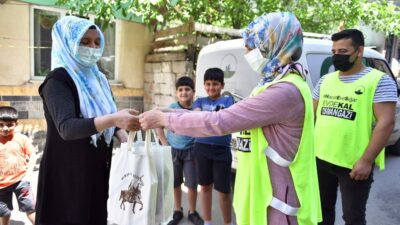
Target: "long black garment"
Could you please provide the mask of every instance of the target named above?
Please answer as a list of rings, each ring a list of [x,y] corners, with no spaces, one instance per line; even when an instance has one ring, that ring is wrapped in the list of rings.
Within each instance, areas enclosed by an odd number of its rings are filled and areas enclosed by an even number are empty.
[[[36,210],[36,225],[59,224],[106,225],[107,215],[108,182],[111,160],[111,153],[112,145],[107,145],[103,139],[99,140],[97,148],[92,145],[90,136],[97,133],[94,123],[94,118],[82,118],[80,111],[78,94],[77,89],[72,79],[64,68],[57,68],[51,72],[39,88],[39,93],[43,101],[44,111],[47,124],[47,132],[46,143],[39,171],[39,175]]]

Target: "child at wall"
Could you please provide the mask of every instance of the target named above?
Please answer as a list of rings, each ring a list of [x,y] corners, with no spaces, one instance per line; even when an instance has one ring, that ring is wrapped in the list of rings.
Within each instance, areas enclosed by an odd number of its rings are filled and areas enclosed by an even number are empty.
[[[189,205],[188,218],[194,225],[203,225],[204,222],[196,210],[197,192],[197,175],[194,158],[194,152],[193,148],[194,142],[194,138],[175,134],[169,131],[167,133],[167,137],[166,139],[162,129],[156,129],[161,142],[164,145],[171,145],[174,170],[174,206],[175,208],[172,220],[167,225],[177,225],[183,217],[181,184],[183,183],[183,176],[185,179],[185,185],[188,189],[188,207]],[[180,77],[176,83],[176,96],[178,101],[171,104],[168,108],[175,109],[184,109],[191,110],[193,101],[194,91],[194,81],[189,77]]]
[[[34,224],[35,218],[35,203],[30,183],[24,179],[26,176],[28,171],[32,171],[35,161],[30,159],[32,153],[34,153],[34,148],[29,138],[22,134],[13,132],[17,124],[18,116],[17,110],[15,108],[8,106],[0,106],[0,216],[2,225],[9,225],[11,213],[13,209],[12,200],[12,193],[16,195],[20,211],[26,213],[28,218],[32,224]]]

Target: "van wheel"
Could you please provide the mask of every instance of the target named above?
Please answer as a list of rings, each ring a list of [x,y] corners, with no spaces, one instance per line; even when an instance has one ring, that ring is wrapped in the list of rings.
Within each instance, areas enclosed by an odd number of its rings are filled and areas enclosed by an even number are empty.
[[[396,143],[390,146],[388,146],[388,152],[393,155],[400,156],[400,139],[396,141]]]

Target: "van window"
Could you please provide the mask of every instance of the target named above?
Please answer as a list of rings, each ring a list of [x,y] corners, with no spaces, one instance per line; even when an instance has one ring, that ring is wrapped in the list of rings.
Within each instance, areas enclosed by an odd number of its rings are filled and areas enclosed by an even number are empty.
[[[331,54],[317,53],[311,53],[306,55],[306,57],[308,68],[313,85],[314,88],[316,84],[322,76],[328,73],[336,71],[334,69],[334,67],[332,61],[332,56]]]
[[[366,66],[374,68],[383,72],[393,77],[393,75],[388,65],[384,60],[372,58],[363,58],[363,62]]]
[[[332,56],[329,54],[315,53],[311,53],[306,56],[309,71],[312,82],[314,87],[321,77],[326,74],[335,71],[332,61]],[[380,59],[372,58],[363,58],[363,64],[369,67],[371,67],[381,71],[393,77],[393,75],[386,61]]]

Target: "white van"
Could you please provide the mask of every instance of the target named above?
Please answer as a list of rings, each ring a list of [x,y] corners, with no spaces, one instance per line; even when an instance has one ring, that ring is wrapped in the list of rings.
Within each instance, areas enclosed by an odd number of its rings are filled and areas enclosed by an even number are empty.
[[[233,40],[223,41],[212,44],[205,47],[200,51],[197,62],[196,77],[196,97],[202,97],[207,95],[203,87],[204,82],[203,77],[205,72],[208,68],[215,67],[221,68],[225,74],[225,81],[224,94],[228,94],[234,96],[237,101],[248,96],[261,78],[262,77],[251,69],[244,57],[246,51],[242,39],[235,39]],[[300,62],[308,72],[307,77],[307,83],[312,91],[319,80],[321,76],[334,71],[331,54],[332,41],[324,39],[320,39],[304,38],[304,42],[302,55],[298,62]],[[365,65],[375,68],[393,76],[389,66],[385,59],[381,54],[374,50],[369,48],[365,48],[363,57]],[[396,154],[400,154],[400,103],[398,99],[396,107],[396,124],[391,136],[387,144],[389,150]],[[236,169],[235,146],[235,138],[236,134],[233,134],[232,147],[233,163],[232,168]]]

